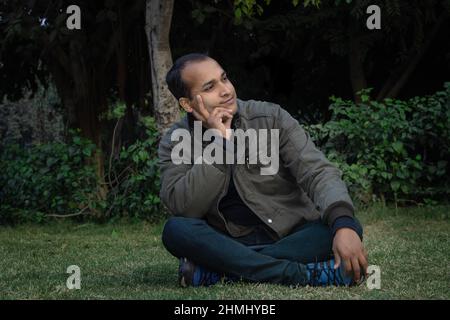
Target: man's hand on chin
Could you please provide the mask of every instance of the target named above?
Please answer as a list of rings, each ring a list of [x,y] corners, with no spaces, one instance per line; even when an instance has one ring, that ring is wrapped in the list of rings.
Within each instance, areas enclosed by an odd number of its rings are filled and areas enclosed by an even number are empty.
[[[335,258],[335,268],[339,267],[341,263],[344,263],[345,271],[349,274],[353,273],[355,282],[360,281],[362,275],[366,275],[368,263],[367,253],[357,233],[353,230],[349,228],[338,229],[333,240],[333,248],[332,248]]]

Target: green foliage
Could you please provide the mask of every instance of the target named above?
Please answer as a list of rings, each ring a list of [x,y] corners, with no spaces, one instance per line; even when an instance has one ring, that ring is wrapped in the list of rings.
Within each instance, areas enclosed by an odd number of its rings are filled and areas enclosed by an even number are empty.
[[[128,147],[123,147],[118,158],[113,164],[111,170],[108,175],[107,180],[112,187],[108,197],[108,208],[106,214],[107,217],[119,217],[123,216],[135,218],[149,218],[154,219],[160,217],[161,208],[159,196],[160,181],[157,152],[159,134],[156,127],[156,123],[153,117],[140,117],[138,124],[140,129],[143,133],[143,136]]]
[[[270,0],[234,0],[233,7],[233,20],[234,24],[239,25],[243,23],[246,27],[250,27],[250,25],[246,24],[247,20],[263,14],[264,10],[264,6],[269,6],[272,1]],[[195,3],[197,7],[191,13],[192,18],[199,24],[203,23],[208,15],[213,14],[220,12],[224,12],[220,9],[219,0],[215,0],[215,6],[213,6],[209,3],[203,5],[198,2]],[[319,7],[321,0],[303,0],[303,6],[305,7],[312,6]],[[297,7],[300,1],[300,0],[285,1],[291,3],[293,7]]]
[[[76,215],[81,213],[103,220],[124,217],[155,220],[161,217],[161,208],[159,196],[160,183],[157,153],[158,133],[154,117],[140,117],[138,124],[143,136],[128,147],[122,147],[117,159],[111,162],[111,167],[104,179],[110,188],[105,200],[98,196],[98,183],[94,168],[89,161],[96,150],[95,145],[79,135],[79,131],[71,131],[70,143],[51,143],[35,145],[26,148],[17,144],[8,144],[1,150],[0,159],[0,223],[43,222],[48,220],[49,215]],[[120,118],[123,114],[123,106],[119,105],[103,116],[109,119]]]
[[[239,24],[244,17],[249,18],[253,17],[257,15],[261,16],[264,10],[262,6],[258,2],[260,1],[254,0],[234,0],[234,13],[235,23]],[[311,5],[317,7],[320,5],[321,1],[319,0],[303,0],[304,8]],[[298,6],[300,0],[292,0],[291,2],[294,7]],[[270,5],[271,0],[265,0],[263,1],[266,6]]]
[[[53,214],[64,215],[78,213],[86,207],[95,208],[95,201],[92,197],[92,192],[95,188],[96,182],[94,168],[86,163],[87,159],[95,152],[95,145],[80,136],[78,131],[71,131],[71,138],[70,143],[54,143],[40,144],[29,147],[22,147],[17,144],[9,144],[4,146],[0,153],[0,205],[0,223],[21,222],[28,221],[41,222],[46,219],[46,214]]]
[[[333,97],[331,106],[332,116],[331,120],[323,125],[312,125],[308,129],[331,161],[335,162],[342,171],[350,189],[366,201],[371,199],[374,194],[396,199],[400,196],[407,198],[434,196],[448,194],[448,182],[450,151],[450,83],[445,83],[445,90],[430,96],[416,97],[406,101],[387,99],[381,102],[371,100],[369,96],[370,90],[363,90],[360,94],[362,102],[358,104]]]

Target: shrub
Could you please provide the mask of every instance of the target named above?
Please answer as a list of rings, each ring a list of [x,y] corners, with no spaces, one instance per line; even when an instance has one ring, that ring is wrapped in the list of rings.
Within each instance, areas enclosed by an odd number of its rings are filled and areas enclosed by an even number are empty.
[[[128,147],[122,147],[118,159],[112,162],[112,168],[105,167],[106,176],[104,180],[109,184],[109,190],[106,199],[100,199],[97,191],[98,183],[94,167],[89,164],[89,159],[96,150],[95,144],[79,136],[79,131],[71,131],[70,143],[48,143],[25,147],[17,144],[7,144],[0,152],[0,223],[35,222],[45,222],[50,215],[74,215],[83,211],[87,214],[95,212],[94,216],[102,221],[125,217],[154,220],[160,218],[163,213],[159,197],[160,184],[157,153],[158,133],[154,119],[150,117],[141,117],[138,124],[143,136]]]
[[[108,208],[106,214],[107,217],[117,217],[124,216],[136,218],[156,219],[161,216],[162,207],[159,200],[160,180],[157,151],[159,135],[154,118],[149,116],[140,118],[138,122],[139,131],[143,132],[142,137],[126,148],[123,146],[118,158],[113,164],[112,169],[108,176],[108,181],[110,180],[111,189],[108,196]]]
[[[308,126],[307,128],[316,142],[327,155],[343,172],[343,176],[351,191],[361,200],[368,201],[375,195],[396,200],[400,196],[412,200],[429,196],[436,197],[448,194],[448,178],[450,153],[449,149],[450,141],[450,83],[446,83],[444,89],[430,96],[416,97],[406,101],[394,99],[386,99],[380,103],[369,99],[370,89],[359,92],[362,102],[357,104],[352,101],[331,97],[332,118],[328,123]]]
[[[95,207],[95,199],[92,199],[92,192],[96,186],[95,172],[93,167],[85,163],[95,150],[95,145],[79,136],[79,132],[71,130],[70,143],[46,143],[24,147],[17,144],[7,144],[0,151],[0,223],[6,223],[28,221],[44,221],[48,213],[64,215],[77,213],[86,206]]]

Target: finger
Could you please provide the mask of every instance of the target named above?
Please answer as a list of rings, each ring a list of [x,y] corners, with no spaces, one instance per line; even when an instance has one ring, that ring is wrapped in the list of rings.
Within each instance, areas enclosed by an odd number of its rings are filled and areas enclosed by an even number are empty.
[[[232,115],[227,112],[223,111],[219,111],[214,114],[213,117],[220,120],[220,121],[225,122],[233,117],[232,116]]]
[[[338,253],[334,253],[335,259],[334,269],[340,268],[339,267],[341,263],[341,258],[339,254]]]
[[[228,126],[229,125],[231,125],[233,116],[227,116],[223,119],[225,119],[223,123]]]
[[[227,112],[224,112],[222,116],[222,118],[227,118],[225,119],[229,120],[233,118],[233,115]]]
[[[363,271],[364,276],[367,277],[367,274],[368,262],[365,255],[363,254],[362,253],[359,259],[359,263]]]
[[[230,113],[231,113],[231,110],[229,108],[223,107],[216,107],[213,109],[221,110],[222,111],[226,111]]]
[[[232,112],[229,110],[225,108],[219,107],[217,107],[213,109],[212,114],[213,115],[215,115],[219,113],[226,113],[230,115],[231,116],[232,116]]]
[[[351,265],[353,270],[354,277],[354,281],[356,282],[360,281],[361,277],[360,266],[357,258],[353,258],[351,261]]]
[[[209,117],[209,113],[206,109],[203,102],[201,95],[197,95],[196,97],[198,106],[199,112],[204,118],[204,119],[208,119]]]
[[[205,119],[204,119],[202,115],[193,109],[192,112],[195,118],[198,120],[203,122],[207,120]]]
[[[350,275],[352,272],[352,261],[349,259],[343,259],[343,261],[345,269],[345,273],[348,275]]]

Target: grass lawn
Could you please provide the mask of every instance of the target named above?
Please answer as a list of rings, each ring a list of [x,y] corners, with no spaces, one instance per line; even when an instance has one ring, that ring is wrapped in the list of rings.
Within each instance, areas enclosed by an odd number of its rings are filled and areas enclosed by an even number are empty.
[[[418,208],[403,208],[396,211],[391,208],[373,207],[357,214],[365,229],[365,244],[369,252],[370,264],[381,266],[381,290],[369,290],[365,285],[351,288],[291,288],[277,285],[240,283],[227,285],[221,284],[207,288],[180,288],[177,282],[178,261],[165,251],[160,240],[163,223],[152,225],[147,223],[77,224],[70,222],[52,223],[48,225],[23,225],[15,227],[0,226],[0,299],[450,299],[450,205]],[[71,265],[78,265],[81,270],[81,290],[70,290],[66,288],[67,268]]]

